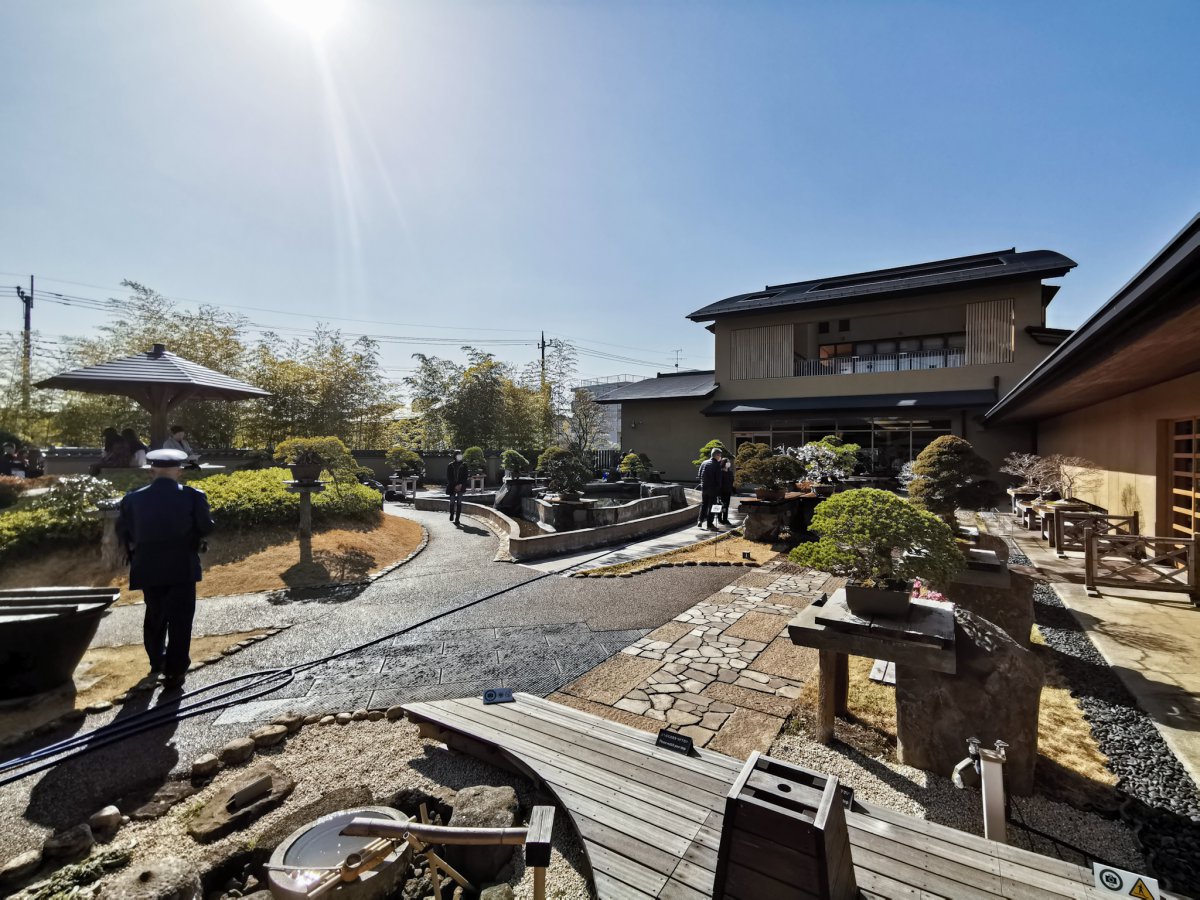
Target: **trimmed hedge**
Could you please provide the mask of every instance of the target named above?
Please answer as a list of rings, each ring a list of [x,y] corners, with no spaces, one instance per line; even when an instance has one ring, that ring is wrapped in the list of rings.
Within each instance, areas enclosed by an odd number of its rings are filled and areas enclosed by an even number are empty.
[[[123,492],[109,481],[84,476],[65,479],[30,505],[0,512],[0,562],[45,549],[49,543],[84,544],[98,542],[101,532],[101,521],[87,513],[99,499],[120,497]],[[283,482],[291,477],[287,469],[273,468],[209,476],[195,484],[206,493],[218,529],[232,529],[279,525],[295,525],[298,520],[299,495],[288,492]],[[381,514],[381,498],[378,491],[355,482],[329,483],[324,492],[313,495],[313,523],[341,520],[376,521]]]

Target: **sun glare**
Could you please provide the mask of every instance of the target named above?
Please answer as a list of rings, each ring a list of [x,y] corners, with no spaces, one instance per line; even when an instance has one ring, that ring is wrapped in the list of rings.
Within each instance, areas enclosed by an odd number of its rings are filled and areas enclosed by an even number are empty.
[[[340,21],[345,10],[346,0],[267,0],[270,7],[279,15],[294,25],[306,31],[312,38],[321,38]]]

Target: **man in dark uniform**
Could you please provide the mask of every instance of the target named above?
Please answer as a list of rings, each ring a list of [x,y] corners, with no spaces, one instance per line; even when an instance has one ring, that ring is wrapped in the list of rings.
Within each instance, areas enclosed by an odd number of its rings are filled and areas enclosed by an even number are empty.
[[[205,493],[179,482],[188,454],[177,450],[163,449],[147,453],[147,460],[155,476],[149,485],[126,494],[120,504],[117,532],[130,558],[130,588],[143,590],[145,603],[144,644],[149,659],[151,675],[162,674],[164,687],[172,690],[182,685],[190,664],[189,649],[196,597],[196,583],[202,579],[199,555],[202,540],[214,527]]]
[[[454,459],[449,465],[447,471],[447,494],[450,500],[450,520],[458,524],[461,515],[462,501],[469,482],[469,471],[467,465],[463,460],[463,453],[459,450],[454,450]]]

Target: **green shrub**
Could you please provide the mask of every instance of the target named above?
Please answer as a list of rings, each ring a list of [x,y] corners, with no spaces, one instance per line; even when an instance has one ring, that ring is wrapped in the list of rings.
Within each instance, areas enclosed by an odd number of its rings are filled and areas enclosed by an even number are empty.
[[[542,453],[538,460],[538,468],[548,479],[548,489],[559,494],[578,494],[591,476],[591,472],[575,454],[563,448],[551,447]]]
[[[35,552],[43,552],[58,544],[76,544],[98,542],[101,531],[101,523],[98,518],[84,517],[65,519],[57,518],[52,510],[45,508],[29,507],[10,510],[0,515],[0,562],[5,562]]]
[[[513,477],[520,477],[522,471],[528,469],[530,465],[529,460],[516,450],[510,449],[503,451],[501,457],[501,464],[504,469],[512,473]]]
[[[277,468],[237,472],[207,477],[200,487],[206,493],[213,516],[219,528],[245,528],[266,525],[292,525],[298,522],[299,495],[286,490],[285,481],[291,479],[288,470]],[[313,494],[313,522],[322,522],[339,519],[374,520],[380,513],[380,494],[372,488],[354,482],[330,485],[324,492]]]
[[[0,509],[6,508],[15,505],[23,490],[22,482],[26,479],[17,478],[9,476],[0,476]]]
[[[918,578],[924,583],[943,587],[963,565],[963,559],[948,525],[936,516],[887,491],[871,488],[844,491],[821,503],[815,511],[809,529],[820,535],[820,540],[795,547],[789,555],[792,561],[858,582],[881,587],[891,582]]]
[[[909,496],[915,505],[939,516],[953,527],[956,508],[976,509],[987,503],[995,484],[982,481],[991,469],[988,462],[977,454],[972,445],[962,438],[952,435],[944,435],[931,442],[916,458],[912,467],[913,480],[909,483]]]
[[[486,470],[486,457],[483,449],[477,446],[467,447],[463,455],[463,460],[472,474],[483,474]]]
[[[699,457],[691,462],[697,467],[710,458],[711,450],[716,449],[721,450],[723,457],[729,458],[731,455],[729,451],[720,439],[712,439],[699,449]]]
[[[402,445],[396,445],[388,450],[386,457],[386,466],[393,471],[397,471],[402,475],[420,475],[424,473],[424,461],[418,453]]]

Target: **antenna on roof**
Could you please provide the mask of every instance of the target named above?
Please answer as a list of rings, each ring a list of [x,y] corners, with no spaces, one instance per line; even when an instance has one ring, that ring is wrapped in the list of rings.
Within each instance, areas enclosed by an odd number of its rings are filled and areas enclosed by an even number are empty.
[[[672,351],[675,355],[675,359],[674,368],[678,371],[682,352],[682,349],[677,349]]]

